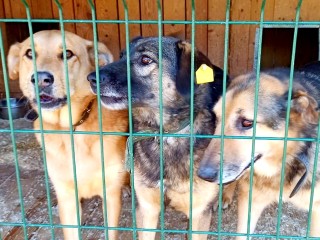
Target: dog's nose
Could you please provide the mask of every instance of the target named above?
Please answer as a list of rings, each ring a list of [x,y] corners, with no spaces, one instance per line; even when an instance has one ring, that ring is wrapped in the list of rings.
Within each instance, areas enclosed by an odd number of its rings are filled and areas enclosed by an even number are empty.
[[[90,73],[87,77],[87,80],[92,84],[90,85],[96,86],[97,84],[96,72],[94,72]],[[106,83],[107,79],[108,78],[104,72],[100,71],[99,72],[100,85],[102,85]]]
[[[204,180],[211,182],[216,182],[218,178],[219,173],[219,169],[215,167],[211,162],[210,164],[210,160],[208,161],[207,159],[206,161],[202,160],[204,162],[201,162],[200,166],[197,172],[198,177],[199,177]]]
[[[42,88],[50,86],[54,83],[54,79],[53,75],[48,72],[39,72],[37,73],[38,81],[38,86],[40,87],[44,87]],[[31,81],[34,85],[36,81],[35,79],[35,75],[34,73],[31,77]]]

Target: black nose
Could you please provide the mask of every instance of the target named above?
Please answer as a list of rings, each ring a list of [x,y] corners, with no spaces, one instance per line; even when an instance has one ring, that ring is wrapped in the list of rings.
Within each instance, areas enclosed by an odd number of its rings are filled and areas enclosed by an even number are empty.
[[[211,182],[217,182],[219,173],[219,168],[212,166],[214,165],[209,162],[211,161],[207,161],[204,163],[202,162],[197,172],[198,177],[199,177],[204,180]]]
[[[48,72],[37,72],[38,82],[38,86],[40,87],[44,87],[42,88],[50,86],[54,83],[54,79],[53,75]],[[31,77],[31,81],[34,85],[36,81],[35,80],[35,75],[34,73]]]
[[[87,77],[87,80],[92,84],[90,85],[96,86],[97,84],[96,72],[94,72],[90,73]],[[107,76],[103,71],[99,71],[100,85],[104,85],[107,81],[108,77]]]

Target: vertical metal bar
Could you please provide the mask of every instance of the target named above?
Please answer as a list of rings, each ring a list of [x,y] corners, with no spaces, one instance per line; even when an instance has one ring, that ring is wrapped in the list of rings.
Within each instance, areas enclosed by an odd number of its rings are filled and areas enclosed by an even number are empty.
[[[225,21],[224,52],[223,78],[223,82],[222,103],[222,107],[221,128],[221,139],[220,152],[222,153],[220,156],[220,166],[223,166],[224,141],[224,137],[225,117],[225,101],[227,77],[228,67],[229,43],[229,30],[230,10],[231,0],[227,0],[226,3],[226,17]],[[222,206],[223,188],[222,181],[223,171],[223,167],[220,167],[219,176],[220,180],[219,189],[219,197],[218,202],[219,200],[218,211],[218,227],[217,225],[218,233],[218,240],[222,239],[221,238],[222,216]]]
[[[307,240],[309,239],[311,224],[311,218],[313,209],[314,197],[315,186],[317,179],[318,162],[319,156],[319,150],[320,132],[320,120],[319,118],[318,126],[317,135],[315,152],[315,156],[314,160],[312,178],[311,189],[309,207],[308,218],[307,225],[306,238]]]
[[[260,28],[258,39],[257,63],[256,68],[256,79],[255,86],[254,107],[253,127],[252,140],[251,161],[250,175],[249,182],[249,186],[248,209],[247,230],[247,239],[249,240],[250,238],[250,227],[251,219],[252,197],[253,178],[254,172],[254,155],[255,151],[256,133],[257,116],[258,110],[259,91],[260,81],[260,73],[261,61],[262,39],[263,34],[264,16],[266,0],[263,0],[262,5],[261,3],[260,21],[259,30]]]
[[[69,131],[71,143],[72,155],[72,163],[73,177],[75,189],[75,194],[77,218],[77,224],[79,239],[82,239],[81,234],[81,218],[79,208],[79,204],[80,206],[78,191],[77,174],[77,170],[75,156],[74,145],[73,124],[72,118],[71,99],[70,93],[69,74],[67,61],[66,54],[67,47],[66,49],[65,32],[64,28],[63,19],[62,6],[58,0],[54,0],[58,8],[59,12],[59,19],[61,31],[62,39],[63,55],[63,59],[65,71],[66,83],[66,90],[68,103],[69,125]]]
[[[127,68],[127,73],[128,95],[128,100],[129,132],[129,152],[133,153],[133,130],[132,109],[131,88],[131,81],[130,60],[130,43],[129,45],[130,38],[129,25],[128,6],[126,0],[122,0],[124,6],[125,16],[125,22],[126,42],[126,46],[127,56],[126,60]],[[137,238],[136,214],[135,192],[134,185],[134,161],[133,156],[130,156],[131,176],[130,174],[132,196],[131,200],[132,212],[132,224],[133,232],[132,230],[133,239],[136,240]]]
[[[157,6],[158,24],[157,22],[158,28],[158,37],[159,59],[159,111],[160,115],[159,124],[159,136],[160,144],[159,148],[160,154],[159,153],[160,161],[160,215],[160,231],[161,239],[164,239],[164,186],[163,182],[164,176],[164,170],[163,149],[163,101],[162,94],[163,88],[162,79],[163,75],[162,48],[162,27],[163,29],[162,20],[162,9],[160,0],[157,0]]]
[[[45,141],[43,131],[43,124],[42,111],[40,103],[39,89],[38,84],[35,84],[36,95],[37,105],[39,117],[39,125],[41,133],[40,134],[43,162],[44,166],[45,182],[47,199],[49,218],[50,225],[53,226],[53,220],[52,207],[51,209],[52,204],[50,192],[50,188],[49,181],[47,165]],[[37,70],[36,57],[35,48],[34,44],[33,31],[31,19],[31,15],[30,8],[26,0],[21,0],[24,5],[26,9],[30,39],[31,44],[32,54],[34,73],[35,79],[38,79],[38,74]],[[51,231],[51,238],[53,239],[55,238],[54,229],[52,226]]]
[[[103,131],[102,124],[102,113],[100,97],[100,84],[97,84],[97,89],[98,111],[98,116],[100,145],[101,165],[102,173],[101,171],[102,176],[103,196],[103,207],[104,211],[103,213],[104,217],[105,235],[105,239],[107,240],[109,239],[108,234],[108,222],[107,215],[108,217],[107,200],[106,188],[105,173],[104,152],[103,136],[102,131]],[[94,4],[92,0],[88,0],[91,9],[92,17],[93,35],[94,45],[95,67],[96,75],[96,79],[100,79],[99,68],[98,42],[97,33],[96,14]]]
[[[280,181],[280,190],[279,197],[278,212],[276,230],[276,239],[279,239],[280,232],[280,228],[282,212],[282,205],[283,188],[285,177],[286,154],[287,150],[288,132],[290,116],[291,105],[293,81],[295,61],[296,48],[298,31],[300,13],[302,2],[304,0],[299,0],[296,11],[295,23],[294,28],[294,34],[293,39],[292,52],[290,68],[290,76],[289,83],[288,98],[288,102],[286,114],[285,134],[284,139],[284,148],[282,158],[281,178]]]
[[[192,212],[193,202],[193,186],[194,158],[193,154],[194,150],[193,148],[194,142],[194,91],[194,70],[195,64],[194,66],[195,58],[195,0],[191,0],[191,60],[190,58],[191,64],[191,72],[190,77],[191,75],[190,84],[191,88],[190,95],[190,136],[189,140],[190,148],[190,155],[189,174],[190,186],[189,191],[190,189],[189,203],[190,201],[189,210],[189,220],[188,239],[192,240],[192,220],[193,216]]]
[[[12,115],[12,111],[10,107],[9,108],[8,106],[9,122],[10,128],[10,132],[12,144],[14,159],[16,178],[19,198],[21,211],[21,215],[23,226],[22,225],[23,231],[24,239],[28,239],[28,236],[26,224],[26,217],[24,203],[23,199],[23,195],[20,178],[20,173],[19,166],[17,149],[13,122]],[[3,69],[3,73],[5,90],[7,105],[9,106],[10,98],[10,91],[9,87],[6,63],[6,58],[4,48],[3,36],[2,32],[2,28],[0,26],[0,45],[1,61]]]

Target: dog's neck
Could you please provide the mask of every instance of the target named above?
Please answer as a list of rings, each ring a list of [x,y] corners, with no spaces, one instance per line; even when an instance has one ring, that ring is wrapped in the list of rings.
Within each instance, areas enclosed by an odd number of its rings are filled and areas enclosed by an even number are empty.
[[[96,101],[95,98],[90,97],[90,98],[81,99],[81,100],[72,99],[71,103],[71,107],[72,127],[74,128],[81,125],[89,116],[92,106]],[[69,115],[70,117],[68,105],[66,105],[59,109],[51,112],[47,111],[42,111],[42,116],[43,122],[48,124],[53,125],[59,126],[59,128],[70,128],[70,124]]]
[[[159,109],[152,108],[146,107],[139,107],[133,108],[134,126],[134,130],[137,132],[142,132],[147,130],[154,132],[159,132],[160,126],[160,119],[161,115]],[[163,132],[171,133],[175,133],[186,127],[190,124],[190,109],[188,108],[183,109],[163,108],[162,120]],[[197,113],[194,113],[194,118],[196,118]]]

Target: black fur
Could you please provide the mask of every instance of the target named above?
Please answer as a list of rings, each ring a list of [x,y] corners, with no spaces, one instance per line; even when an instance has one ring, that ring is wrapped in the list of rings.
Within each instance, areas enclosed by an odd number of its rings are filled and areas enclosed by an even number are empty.
[[[130,45],[130,50],[125,52],[120,60],[100,69],[100,86],[102,98],[107,107],[119,102],[127,106],[128,93],[127,80],[127,69],[126,58],[130,56],[131,84],[131,95],[133,110],[134,132],[159,132],[159,92],[158,88],[159,82],[158,70],[159,64],[158,53],[158,38],[137,38]],[[163,57],[163,130],[173,133],[180,130],[181,124],[190,118],[191,64],[191,54],[188,44],[171,37],[162,37]],[[213,68],[215,73],[214,82],[206,84],[194,85],[194,134],[213,134],[215,129],[215,116],[211,109],[222,93],[223,83],[223,71],[212,63],[201,52],[195,51],[195,71],[204,63]],[[172,188],[181,181],[189,180],[190,138],[175,138],[173,143],[168,143],[169,139],[164,139],[163,150],[165,188]],[[149,138],[136,142],[134,148],[134,155],[135,167],[142,173],[144,180],[143,184],[149,187],[156,187],[160,178],[160,156],[159,139]],[[201,157],[210,140],[205,138],[197,138],[194,142],[194,156],[199,156],[194,159],[196,168]],[[151,67],[141,64],[142,56],[147,56],[153,60]],[[92,89],[96,92],[96,83],[91,81]],[[92,72],[91,77],[96,74]]]

